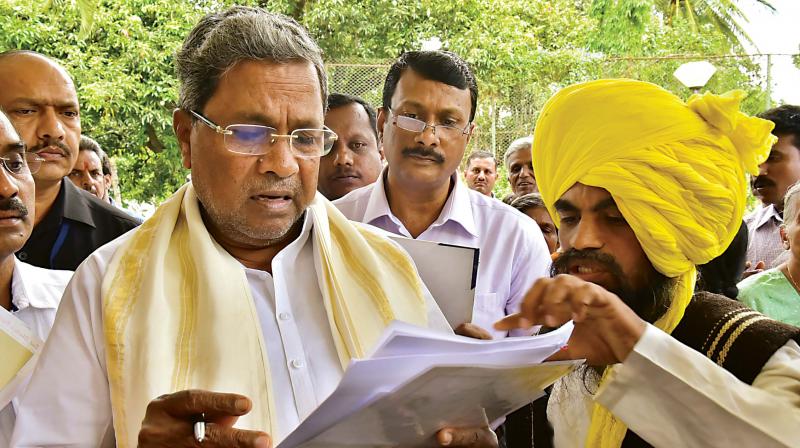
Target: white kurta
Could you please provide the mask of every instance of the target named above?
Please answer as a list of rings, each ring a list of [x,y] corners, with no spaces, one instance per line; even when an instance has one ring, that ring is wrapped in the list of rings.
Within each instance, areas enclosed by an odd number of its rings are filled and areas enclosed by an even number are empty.
[[[115,446],[108,381],[106,374],[105,341],[103,333],[101,290],[102,278],[116,250],[127,239],[127,234],[96,251],[80,266],[66,292],[49,340],[44,349],[27,393],[23,396],[14,437],[15,446]],[[335,389],[343,373],[330,331],[316,274],[311,214],[307,214],[300,236],[275,256],[272,263],[273,274],[244,268],[261,325],[267,348],[276,407],[278,434],[272,434],[276,444],[287,435]],[[448,332],[453,332],[426,289],[429,327]]]
[[[32,333],[42,340],[46,340],[53,323],[58,305],[64,290],[72,275],[72,271],[52,270],[40,268],[15,259],[15,264],[12,276],[12,284],[11,288],[12,302],[18,310],[14,313],[15,317],[22,321]],[[15,410],[19,405],[19,397],[15,397],[8,405],[0,409],[0,448],[8,448],[15,424]]]
[[[800,346],[791,340],[771,357],[751,386],[744,383],[706,357],[653,326],[649,326],[625,362],[615,366],[606,384],[597,392],[596,399],[642,438],[656,447],[800,447]],[[573,374],[556,382],[548,406],[548,417],[554,429],[556,446],[566,448],[583,446],[587,435],[593,403],[592,397],[587,393],[579,374]]]

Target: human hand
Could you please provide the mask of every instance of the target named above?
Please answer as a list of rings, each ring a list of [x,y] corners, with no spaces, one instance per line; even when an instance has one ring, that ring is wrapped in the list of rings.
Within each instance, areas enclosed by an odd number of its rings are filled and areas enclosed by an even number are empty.
[[[761,272],[765,269],[765,261],[758,261],[755,266],[751,268],[752,264],[749,260],[745,264],[745,270],[742,274],[742,279],[748,278],[748,277]]]
[[[574,321],[575,326],[566,348],[551,356],[548,360],[586,359],[589,365],[602,366],[623,362],[632,350],[645,331],[646,323],[617,296],[598,285],[584,281],[575,276],[563,274],[555,277],[539,279],[525,295],[520,312],[509,316],[495,323],[495,328],[499,330],[508,330],[516,328],[529,328],[535,324],[542,324],[551,327],[558,327],[570,320]]]
[[[138,447],[143,448],[166,447],[196,447],[200,446],[194,437],[194,424],[202,414],[206,424],[205,438],[202,443],[202,448],[271,448],[270,436],[263,432],[236,429],[232,427],[240,416],[247,414],[252,409],[252,403],[247,397],[236,394],[220,393],[202,390],[184,390],[171,394],[163,395],[149,402],[138,438]]]
[[[498,440],[496,435],[487,424],[486,426],[473,428],[444,428],[437,432],[436,436],[436,440],[439,446],[446,447],[479,448],[497,448],[499,445]]]
[[[457,327],[454,332],[459,335],[476,339],[485,340],[491,340],[493,339],[491,335],[488,331],[481,327],[477,325],[470,323],[463,323]]]

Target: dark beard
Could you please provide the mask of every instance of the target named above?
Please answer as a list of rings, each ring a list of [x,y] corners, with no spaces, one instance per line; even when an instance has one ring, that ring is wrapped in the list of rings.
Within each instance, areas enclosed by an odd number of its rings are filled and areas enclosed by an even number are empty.
[[[551,266],[551,276],[567,273],[567,268],[571,262],[578,260],[589,260],[602,265],[617,281],[620,286],[618,290],[609,290],[616,295],[641,318],[649,323],[653,323],[666,313],[672,301],[672,295],[677,279],[667,277],[653,269],[645,288],[634,289],[613,256],[594,250],[585,250],[569,249],[558,257]]]
[[[667,277],[653,269],[651,277],[644,288],[634,289],[613,256],[593,250],[583,250],[569,249],[558,257],[551,266],[551,277],[566,272],[571,261],[578,260],[591,260],[596,263],[602,264],[611,275],[615,277],[620,286],[619,290],[609,290],[616,295],[641,318],[649,323],[653,323],[666,313],[672,301],[672,294],[678,279]],[[606,366],[596,366],[582,365],[576,369],[576,373],[580,375],[584,387],[588,393],[594,394],[605,371]]]

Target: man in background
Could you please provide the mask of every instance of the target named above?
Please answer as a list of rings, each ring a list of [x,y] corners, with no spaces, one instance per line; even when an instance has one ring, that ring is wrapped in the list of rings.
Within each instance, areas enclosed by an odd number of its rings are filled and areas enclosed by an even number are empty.
[[[505,154],[504,161],[508,174],[508,178],[513,193],[517,196],[539,192],[534,174],[531,155],[532,137],[523,137],[512,142]]]
[[[325,116],[325,125],[336,133],[338,137],[331,152],[321,158],[319,171],[318,190],[328,199],[333,201],[360,187],[373,183],[378,177],[383,167],[384,154],[378,143],[375,109],[361,98],[349,95],[334,93],[329,96],[329,106]]]
[[[63,67],[48,57],[32,51],[14,50],[0,54],[0,107],[4,110],[31,152],[44,160],[34,179],[36,186],[36,197],[34,229],[30,238],[16,256],[21,260],[43,268],[73,270],[94,250],[138,225],[139,221],[89,193],[78,188],[65,178],[72,170],[78,158],[81,131],[80,110],[74,81]]]
[[[771,149],[768,159],[759,166],[759,173],[752,183],[753,189],[764,205],[744,218],[749,232],[747,259],[752,270],[750,272],[772,267],[776,259],[784,250],[779,228],[783,221],[784,198],[788,189],[800,179],[800,106],[784,105],[768,110],[758,116],[776,123],[772,133],[778,139]]]
[[[85,136],[81,136],[80,140],[78,157],[75,165],[69,175],[69,180],[78,187],[91,193],[101,200],[109,202],[109,193],[111,186],[111,178],[110,162],[107,156],[98,143],[92,138]]]
[[[497,164],[494,155],[487,151],[479,150],[473,152],[468,156],[464,170],[464,177],[468,187],[473,190],[490,197],[494,197],[493,190],[497,177]]]

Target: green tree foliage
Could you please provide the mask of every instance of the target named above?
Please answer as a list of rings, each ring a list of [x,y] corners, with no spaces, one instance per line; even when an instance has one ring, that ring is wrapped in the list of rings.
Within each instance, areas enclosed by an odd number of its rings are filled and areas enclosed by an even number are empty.
[[[620,59],[629,56],[645,57],[678,54],[730,54],[740,49],[738,41],[709,20],[688,20],[684,15],[665,15],[661,0],[465,0],[458,2],[418,0],[242,0],[240,4],[258,5],[296,17],[318,39],[328,62],[374,64],[373,69],[356,72],[350,67],[332,64],[329,69],[332,90],[350,90],[357,83],[364,87],[357,92],[378,104],[387,62],[405,50],[420,48],[420,42],[434,36],[470,62],[478,75],[481,91],[477,123],[480,131],[473,140],[473,147],[488,147],[495,139],[498,147],[531,131],[536,114],[550,95],[567,84],[599,77],[622,76],[653,81],[685,96],[685,89],[672,78],[672,72],[683,60],[664,61]],[[184,182],[188,173],[181,165],[179,150],[170,128],[178,90],[172,57],[188,32],[202,15],[233,3],[229,0],[0,0],[0,50],[19,48],[36,50],[62,61],[77,82],[82,109],[84,133],[97,139],[114,157],[119,167],[123,198],[160,202]],[[750,89],[749,110],[754,113],[763,102],[758,84],[757,66],[750,61],[732,58],[712,61],[720,70],[707,87],[716,92],[736,87]],[[692,2],[695,17],[701,17],[701,4],[725,4],[720,1]]]

